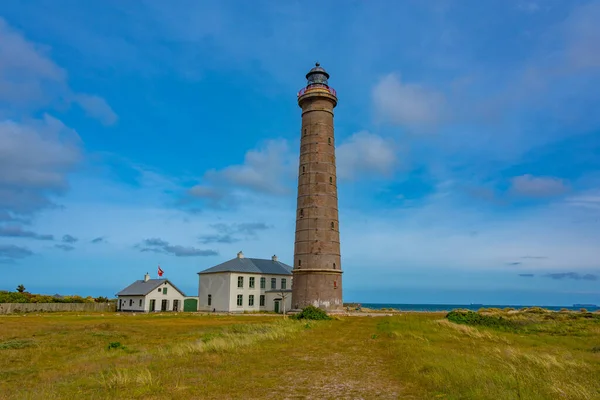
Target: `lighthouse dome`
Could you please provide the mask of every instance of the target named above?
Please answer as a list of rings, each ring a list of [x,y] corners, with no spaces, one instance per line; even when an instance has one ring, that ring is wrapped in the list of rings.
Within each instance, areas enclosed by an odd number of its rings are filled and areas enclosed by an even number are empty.
[[[329,75],[323,67],[317,62],[313,68],[307,73],[306,77],[308,85],[316,84],[320,84],[327,85],[328,81]]]

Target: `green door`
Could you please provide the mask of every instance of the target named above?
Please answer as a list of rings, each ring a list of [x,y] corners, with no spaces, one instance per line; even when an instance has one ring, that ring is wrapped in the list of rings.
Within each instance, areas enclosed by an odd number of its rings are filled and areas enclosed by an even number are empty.
[[[184,311],[187,312],[194,312],[198,311],[198,305],[197,307],[198,300],[196,299],[185,299],[184,302]]]
[[[274,305],[275,307],[275,313],[279,313],[280,307],[280,302],[277,300],[276,300]]]

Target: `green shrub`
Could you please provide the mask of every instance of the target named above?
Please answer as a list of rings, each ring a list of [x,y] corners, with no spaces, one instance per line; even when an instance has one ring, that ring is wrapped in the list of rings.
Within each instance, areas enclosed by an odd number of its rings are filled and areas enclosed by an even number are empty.
[[[300,320],[300,319],[315,320],[331,320],[332,318],[323,310],[319,308],[309,305],[303,309],[300,313],[293,315],[292,318]]]
[[[511,330],[517,327],[513,321],[503,318],[502,316],[492,316],[484,315],[471,311],[452,311],[445,316],[449,321],[460,324],[491,327],[499,329],[507,329]]]
[[[523,310],[524,312],[529,313],[539,314],[543,314],[548,312],[548,310],[535,306],[537,307],[530,307]]]
[[[29,299],[31,295],[27,293],[12,292],[4,291],[0,291],[0,303],[29,303]]]
[[[91,303],[97,301],[90,296],[84,298],[77,295],[72,296],[56,297],[48,295],[34,294],[26,292],[16,292],[0,291],[0,303]]]
[[[125,350],[127,348],[119,342],[110,342],[108,346],[107,345],[108,350],[117,349],[121,349]]]

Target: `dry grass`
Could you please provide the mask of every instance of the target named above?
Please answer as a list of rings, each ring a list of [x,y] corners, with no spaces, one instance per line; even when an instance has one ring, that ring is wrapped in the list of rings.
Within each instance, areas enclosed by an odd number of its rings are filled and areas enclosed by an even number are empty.
[[[342,317],[336,320],[315,322],[283,320],[276,316],[224,316],[185,314],[120,315],[114,314],[0,316],[0,399],[389,399],[405,398],[416,399],[600,399],[600,352],[592,350],[600,347],[600,325],[593,321],[552,320],[530,332],[505,332],[450,323],[440,314],[410,313],[391,317],[364,318]]]

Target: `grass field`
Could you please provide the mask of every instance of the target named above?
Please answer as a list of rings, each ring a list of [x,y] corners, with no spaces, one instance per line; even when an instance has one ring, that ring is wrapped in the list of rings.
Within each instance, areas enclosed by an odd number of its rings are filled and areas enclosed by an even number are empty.
[[[491,312],[491,318],[450,322],[440,313],[409,313],[388,317],[341,317],[335,320],[314,322],[283,320],[277,316],[202,316],[194,314],[106,315],[53,314],[0,316],[0,399],[328,399],[546,399],[600,399],[600,315],[584,318],[582,313],[514,314]]]

